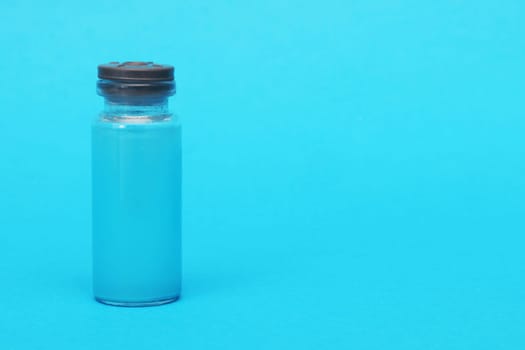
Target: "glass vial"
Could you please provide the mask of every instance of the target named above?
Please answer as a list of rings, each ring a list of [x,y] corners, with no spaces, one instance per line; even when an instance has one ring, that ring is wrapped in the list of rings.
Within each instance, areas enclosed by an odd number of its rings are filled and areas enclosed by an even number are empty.
[[[180,294],[181,282],[181,130],[179,122],[168,109],[168,98],[176,92],[172,66],[154,64],[150,62],[112,62],[98,67],[97,93],[105,99],[104,109],[92,127],[92,219],[93,285],[95,300],[106,304],[122,306],[145,306],[165,304],[177,300]]]

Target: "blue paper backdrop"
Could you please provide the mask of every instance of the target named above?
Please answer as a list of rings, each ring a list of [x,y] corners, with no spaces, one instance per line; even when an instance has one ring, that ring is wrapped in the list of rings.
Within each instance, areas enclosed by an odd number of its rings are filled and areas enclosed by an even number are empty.
[[[0,9],[0,342],[1,350],[50,349],[462,349],[525,349],[525,120],[524,116],[525,46],[525,4],[522,0],[432,1],[401,0],[251,1],[47,1],[1,0]],[[184,268],[183,299],[169,306],[138,309],[113,308],[97,304],[91,299],[90,222],[90,124],[103,103],[95,94],[96,64],[114,60],[152,60],[175,65],[178,93],[173,105],[184,124]]]

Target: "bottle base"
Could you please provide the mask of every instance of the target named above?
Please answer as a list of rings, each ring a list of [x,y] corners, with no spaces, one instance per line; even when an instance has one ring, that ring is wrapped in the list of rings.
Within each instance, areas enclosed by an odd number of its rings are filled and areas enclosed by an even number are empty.
[[[131,302],[125,301],[116,301],[98,297],[95,296],[95,300],[98,302],[106,305],[122,307],[141,307],[158,306],[168,304],[177,301],[179,298],[179,296],[165,298],[148,301]]]

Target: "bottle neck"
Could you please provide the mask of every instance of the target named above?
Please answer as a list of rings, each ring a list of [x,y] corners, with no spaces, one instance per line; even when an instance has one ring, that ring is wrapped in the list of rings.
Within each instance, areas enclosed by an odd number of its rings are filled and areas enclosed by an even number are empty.
[[[174,81],[134,81],[134,82],[114,80],[100,79],[97,83],[97,90],[98,94],[104,97],[104,109],[101,115],[102,121],[130,122],[131,123],[146,123],[170,119],[171,115],[168,106],[168,98],[175,93],[175,85]]]
[[[118,100],[106,98],[104,104],[104,108],[101,117],[103,120],[110,121],[135,122],[149,122],[162,121],[170,118],[171,114],[169,110],[167,98],[157,99],[133,99],[127,98],[124,100]]]

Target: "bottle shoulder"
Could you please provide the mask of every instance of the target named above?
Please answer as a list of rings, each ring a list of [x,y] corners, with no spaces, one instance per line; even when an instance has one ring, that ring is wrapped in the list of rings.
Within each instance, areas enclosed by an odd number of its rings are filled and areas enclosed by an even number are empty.
[[[101,113],[97,118],[95,118],[92,124],[93,128],[125,129],[129,130],[132,129],[142,129],[146,128],[151,129],[174,128],[180,128],[180,120],[178,116],[174,114],[153,117],[149,116],[109,116]]]

